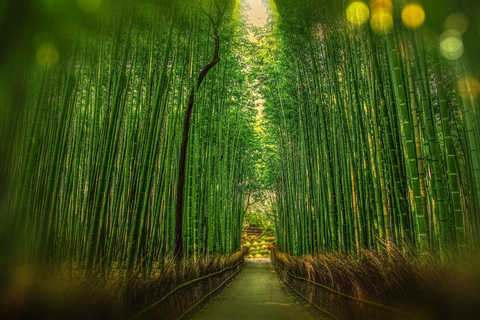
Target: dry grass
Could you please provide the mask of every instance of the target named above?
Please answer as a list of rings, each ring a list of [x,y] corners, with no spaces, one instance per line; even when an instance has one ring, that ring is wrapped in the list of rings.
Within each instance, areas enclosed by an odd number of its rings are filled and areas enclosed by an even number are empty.
[[[171,257],[166,258],[162,267],[157,269],[148,277],[140,274],[128,279],[122,276],[123,272],[119,271],[108,277],[95,276],[87,278],[83,277],[84,271],[79,269],[66,270],[54,275],[40,275],[32,269],[25,267],[12,268],[9,273],[0,278],[0,319],[126,319],[163,297],[167,293],[174,288],[183,283],[234,265],[243,259],[244,253],[238,252],[227,256],[223,255],[213,256],[197,259],[190,259],[180,263]],[[237,267],[179,290],[164,301],[143,319],[175,319],[186,309],[190,307],[236,271]]]
[[[293,274],[327,286],[346,294],[401,309],[418,316],[399,314],[346,298],[325,289],[292,277],[279,267],[280,272],[291,285],[315,303],[341,319],[480,319],[480,262],[477,258],[473,259],[459,258],[441,261],[429,255],[419,256],[412,250],[402,252],[392,245],[386,245],[385,252],[381,254],[375,251],[363,250],[357,257],[336,252],[324,252],[311,256],[295,257],[275,251],[272,255],[272,260]]]

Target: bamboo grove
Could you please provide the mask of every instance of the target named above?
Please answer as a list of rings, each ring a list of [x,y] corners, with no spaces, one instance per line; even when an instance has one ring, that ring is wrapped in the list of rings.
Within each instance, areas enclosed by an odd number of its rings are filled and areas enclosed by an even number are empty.
[[[195,104],[191,114],[190,131],[186,154],[183,220],[183,256],[194,257],[218,253],[227,254],[240,249],[241,227],[255,151],[253,147],[255,113],[252,109],[239,50],[239,3],[234,3],[225,10],[222,24],[214,26],[208,18],[222,1],[114,1],[102,3],[101,11],[105,14],[81,12],[75,4],[62,6],[67,17],[53,19],[51,30],[42,30],[35,56],[24,69],[20,99],[22,107],[16,121],[16,138],[13,142],[13,154],[9,169],[12,177],[6,200],[13,214],[1,217],[3,225],[14,226],[8,230],[11,238],[18,238],[22,252],[31,253],[35,264],[44,265],[67,263],[85,267],[88,273],[94,270],[108,274],[115,267],[125,268],[127,275],[138,269],[147,274],[174,250],[176,189],[185,109],[191,92],[195,95]],[[201,70],[211,61],[215,50],[214,28],[218,29],[220,46],[217,65],[210,70],[199,88],[195,86]]]
[[[276,1],[271,2],[272,16],[276,21],[263,36],[263,43],[279,61],[275,64],[264,64],[259,72],[265,85],[261,90],[265,98],[265,116],[269,134],[269,178],[275,197],[275,210],[279,250],[298,256],[328,249],[356,253],[363,248],[380,249],[387,241],[400,247],[413,246],[421,253],[434,252],[442,254],[454,251],[464,252],[478,244],[480,214],[479,117],[476,110],[478,101],[478,61],[468,62],[468,55],[450,60],[440,54],[438,37],[431,28],[406,26],[400,14],[409,1],[344,1],[339,6],[330,1]],[[352,3],[370,14],[370,23],[357,25],[348,21],[348,10]],[[425,15],[446,11],[445,17],[440,14],[440,20],[459,9],[444,3],[424,1]],[[472,1],[463,1],[471,11],[475,6]],[[358,23],[360,11],[351,20]],[[379,7],[382,15],[374,16]],[[478,44],[478,33],[474,37]]]
[[[469,31],[436,33],[443,28],[450,13],[480,10],[475,0],[464,0],[450,3],[379,0],[366,1],[266,0],[271,16],[267,29],[256,28],[257,42],[248,40],[240,0],[200,0],[86,1],[31,1],[33,12],[24,12],[19,24],[34,16],[27,27],[8,37],[3,30],[17,15],[5,15],[7,8],[16,8],[15,0],[0,8],[0,39],[17,50],[0,49],[0,67],[8,72],[0,76],[2,107],[0,151],[7,156],[0,161],[2,207],[0,244],[18,243],[10,248],[38,266],[80,266],[87,271],[107,274],[119,268],[128,276],[137,271],[148,274],[170,254],[185,258],[231,253],[240,249],[243,218],[253,194],[263,188],[273,204],[279,250],[296,256],[330,249],[356,254],[363,248],[382,250],[384,243],[393,243],[400,248],[414,247],[421,253],[465,252],[478,246],[480,222],[480,118],[476,110],[480,93],[478,62],[480,28],[472,18]],[[455,53],[453,44],[461,45]]]

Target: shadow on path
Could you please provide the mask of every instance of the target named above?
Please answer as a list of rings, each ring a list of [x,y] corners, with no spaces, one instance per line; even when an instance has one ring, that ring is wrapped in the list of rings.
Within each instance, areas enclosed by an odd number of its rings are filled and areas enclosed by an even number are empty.
[[[269,259],[256,259],[254,260],[246,260],[246,265],[245,269],[224,291],[196,313],[191,319],[200,320],[234,320],[238,319],[245,320],[264,320],[273,319],[277,320],[290,319],[314,319],[312,315],[303,307],[296,302],[286,293],[277,279],[275,271]]]

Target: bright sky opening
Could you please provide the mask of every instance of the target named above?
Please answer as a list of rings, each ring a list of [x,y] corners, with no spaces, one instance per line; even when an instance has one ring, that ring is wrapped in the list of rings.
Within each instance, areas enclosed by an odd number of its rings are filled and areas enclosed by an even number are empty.
[[[245,0],[245,2],[249,5],[250,9],[247,10],[247,13],[248,23],[251,24],[256,27],[264,27],[267,22],[268,17],[267,10],[265,6],[262,2],[262,0]]]

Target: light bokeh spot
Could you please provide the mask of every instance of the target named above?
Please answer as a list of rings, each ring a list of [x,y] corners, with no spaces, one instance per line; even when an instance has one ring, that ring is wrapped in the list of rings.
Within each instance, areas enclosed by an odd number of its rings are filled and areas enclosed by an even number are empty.
[[[422,26],[425,20],[425,12],[423,8],[420,4],[416,3],[411,3],[409,4],[408,4],[403,8],[401,17],[403,22],[405,26],[409,28],[414,29],[418,28]]]
[[[378,34],[385,34],[392,30],[393,26],[393,17],[391,13],[392,12],[385,11],[381,10],[383,11],[378,11],[374,13],[373,14],[370,21],[372,30]]]
[[[360,1],[356,1],[354,2],[353,2],[348,6],[346,10],[346,14],[347,20],[351,23],[355,25],[359,25],[359,26],[364,24],[368,21],[370,14],[370,12],[368,6],[364,3]]]
[[[51,44],[43,44],[37,49],[36,56],[36,60],[38,64],[44,67],[50,68],[54,66],[58,63],[60,57],[58,49],[53,45]]]
[[[455,60],[459,58],[463,55],[464,51],[464,47],[462,38],[461,34],[456,31],[452,30],[446,30],[440,37],[440,50],[442,55],[446,58],[450,60]]]
[[[80,9],[86,12],[93,12],[95,11],[99,8],[101,4],[101,0],[77,0],[78,5]]]
[[[466,76],[458,81],[457,88],[458,91],[461,96],[465,98],[471,98],[476,99],[480,94],[480,83],[477,78],[470,76]]]
[[[460,34],[464,34],[467,30],[469,26],[469,21],[467,17],[464,14],[460,13],[454,13],[447,17],[447,18],[444,23],[444,30],[454,30],[460,33]]]
[[[393,10],[393,5],[391,0],[370,0],[370,7],[372,12],[383,11],[392,12]]]

